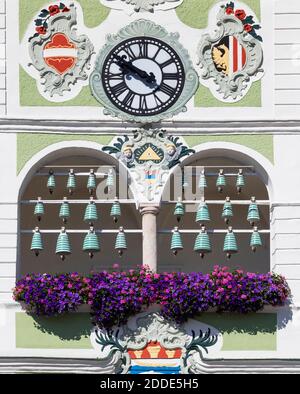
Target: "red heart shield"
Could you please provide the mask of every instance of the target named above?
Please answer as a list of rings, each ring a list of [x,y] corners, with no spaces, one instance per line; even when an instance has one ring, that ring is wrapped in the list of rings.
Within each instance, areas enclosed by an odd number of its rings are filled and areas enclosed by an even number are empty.
[[[62,75],[72,68],[75,65],[77,57],[77,49],[75,44],[69,41],[68,37],[62,33],[57,33],[52,36],[52,40],[44,46],[43,57],[47,65],[52,68],[58,73]]]

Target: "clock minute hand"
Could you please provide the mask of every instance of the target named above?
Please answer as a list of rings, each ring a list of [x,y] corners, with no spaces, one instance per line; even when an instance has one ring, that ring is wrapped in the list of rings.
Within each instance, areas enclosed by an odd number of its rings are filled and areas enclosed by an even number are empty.
[[[127,72],[129,71],[133,72],[138,75],[148,83],[155,83],[156,81],[155,77],[153,73],[148,74],[146,71],[140,69],[132,64],[132,63],[125,60],[124,57],[116,56],[117,63],[122,70]]]

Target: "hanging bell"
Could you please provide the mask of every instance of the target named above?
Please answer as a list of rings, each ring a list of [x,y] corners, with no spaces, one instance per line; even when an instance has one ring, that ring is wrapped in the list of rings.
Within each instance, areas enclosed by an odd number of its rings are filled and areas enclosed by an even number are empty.
[[[183,203],[182,204],[182,200],[179,196],[178,200],[177,204],[176,204],[174,212],[174,216],[178,217],[177,218],[177,220],[179,223],[182,217],[183,217],[185,213],[185,209]]]
[[[216,183],[217,188],[219,193],[222,193],[223,191],[223,189],[226,185],[226,179],[224,174],[224,170],[222,169],[220,169],[218,177]]]
[[[89,231],[87,235],[85,237],[83,245],[83,251],[89,253],[90,258],[93,258],[94,254],[98,252],[100,252],[100,245],[98,237],[95,231],[93,226],[91,226]]]
[[[119,218],[120,218],[121,214],[121,207],[117,197],[116,197],[113,204],[111,208],[110,215],[112,217],[113,217],[114,222],[117,223]]]
[[[70,169],[67,184],[67,188],[69,192],[69,193],[71,196],[76,188],[76,181],[75,174],[73,169]]]
[[[56,186],[56,183],[53,170],[50,170],[49,173],[49,175],[47,183],[47,187],[49,191],[50,194],[53,194],[53,192]]]
[[[114,173],[112,169],[110,169],[107,176],[106,183],[106,188],[107,188],[109,192],[113,189],[115,184]]]
[[[65,227],[62,227],[61,231],[58,237],[56,247],[56,254],[59,255],[60,255],[61,260],[64,261],[66,257],[66,255],[70,255],[71,253],[71,249],[68,235],[66,232],[66,231]]]
[[[228,224],[231,217],[232,219],[233,215],[233,211],[232,206],[230,199],[230,197],[226,197],[226,200],[224,204],[222,213],[222,217],[224,220],[226,224]]]
[[[117,250],[120,257],[122,256],[125,250],[127,250],[127,244],[125,235],[123,227],[120,227],[116,239],[115,245],[115,249]]]
[[[255,226],[253,229],[253,232],[251,236],[250,245],[253,252],[256,252],[257,248],[262,246],[262,242],[261,237],[258,230],[258,227]]]
[[[87,222],[92,226],[94,222],[95,222],[99,219],[98,218],[97,208],[93,197],[90,197],[90,201],[86,207],[84,218],[84,221]]]
[[[196,252],[200,254],[201,258],[205,258],[204,257],[206,253],[210,253],[212,251],[211,244],[208,234],[204,225],[201,227],[201,231],[198,235],[195,241],[194,250]]]
[[[67,197],[64,197],[63,201],[60,208],[59,215],[60,218],[63,219],[63,223],[67,223],[67,221],[70,217],[70,208],[69,204],[67,200]]]
[[[237,176],[236,186],[238,194],[240,194],[242,191],[242,189],[245,185],[245,179],[243,174],[243,170],[241,169],[240,168]]]
[[[92,195],[96,189],[96,178],[94,170],[95,169],[91,169],[90,172],[87,184],[87,189],[89,190],[89,194]]]
[[[233,232],[232,226],[228,228],[228,233],[226,234],[224,242],[224,246],[223,251],[226,252],[227,258],[230,259],[232,254],[234,254],[238,252],[238,249],[235,235]]]
[[[42,216],[45,214],[44,203],[43,205],[42,198],[40,197],[38,197],[38,201],[35,206],[34,211],[34,215],[37,217],[38,221],[41,221]]]
[[[40,227],[36,227],[33,234],[31,246],[31,251],[33,251],[37,257],[38,257],[41,251],[43,251],[43,244],[41,234],[39,228]]]
[[[183,249],[183,245],[180,232],[179,231],[178,227],[175,227],[173,231],[173,233],[171,243],[171,249],[174,255],[176,256],[179,253],[177,252]]]
[[[205,174],[205,170],[202,170],[200,176],[198,184],[198,188],[200,189],[204,189],[208,187],[206,178]]]
[[[251,225],[252,226],[253,226],[258,222],[260,221],[260,216],[258,206],[256,202],[256,198],[252,196],[251,201],[251,202],[249,206],[248,211],[247,221],[249,221]]]
[[[196,216],[196,222],[202,224],[205,222],[209,222],[211,219],[210,220],[210,215],[208,207],[205,201],[205,199],[202,199],[201,203],[199,205]]]
[[[188,180],[184,170],[183,168],[182,173],[182,189],[184,190],[188,188],[189,186]]]

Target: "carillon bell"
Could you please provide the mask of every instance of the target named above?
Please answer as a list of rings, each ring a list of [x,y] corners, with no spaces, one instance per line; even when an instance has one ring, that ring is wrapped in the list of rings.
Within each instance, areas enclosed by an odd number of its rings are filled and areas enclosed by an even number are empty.
[[[115,184],[114,171],[111,169],[110,169],[107,176],[106,183],[106,188],[107,188],[109,192],[113,189]]]
[[[235,235],[233,232],[232,226],[228,228],[228,233],[226,234],[224,242],[224,246],[223,251],[226,252],[227,258],[230,259],[232,254],[236,254],[238,251],[238,249]]]
[[[195,241],[194,250],[196,252],[200,254],[201,258],[204,258],[205,254],[210,253],[211,253],[212,249],[211,247],[211,243],[207,232],[205,226],[203,226],[201,227],[201,231],[198,235]]]
[[[42,198],[40,197],[38,197],[38,201],[35,206],[34,211],[34,216],[36,216],[39,222],[40,221],[41,221],[42,216],[45,214],[44,203],[43,205]]]
[[[76,188],[76,179],[75,174],[73,169],[70,169],[67,184],[67,188],[69,192],[69,193],[71,196]]]
[[[85,237],[83,245],[83,251],[89,253],[90,258],[93,258],[94,254],[98,252],[100,252],[100,245],[98,237],[93,226],[91,226],[89,231],[88,233]]]
[[[58,237],[56,247],[56,254],[59,255],[60,255],[61,260],[64,261],[66,257],[66,256],[71,254],[71,248],[68,235],[66,232],[66,231],[65,227],[62,227],[61,231]]]
[[[183,249],[183,245],[180,232],[179,231],[178,227],[175,227],[173,231],[173,233],[171,243],[171,249],[174,255],[176,256],[179,253],[177,252]]]
[[[84,217],[84,221],[87,222],[92,226],[94,222],[96,222],[98,219],[98,214],[96,205],[93,197],[90,197],[90,202],[87,204]]]
[[[35,254],[37,258],[42,250],[43,252],[43,244],[41,234],[39,228],[40,227],[36,227],[32,238],[31,247],[31,252],[32,250]]]
[[[50,170],[49,173],[49,175],[47,183],[47,187],[49,191],[50,194],[53,194],[54,190],[56,186],[56,183],[54,174],[53,170]]]
[[[232,206],[230,199],[230,197],[226,197],[226,200],[224,204],[222,213],[222,217],[224,220],[226,224],[228,224],[231,217],[232,219],[233,215],[233,211]]]
[[[242,189],[245,185],[245,179],[243,174],[243,170],[241,169],[240,168],[237,176],[236,185],[236,186],[238,194],[240,194],[242,191]]]
[[[182,200],[179,196],[178,200],[177,204],[176,204],[174,212],[174,216],[178,217],[177,218],[177,221],[180,222],[181,218],[184,216],[185,212],[185,208],[183,202],[182,204]]]
[[[121,216],[121,207],[117,197],[116,197],[113,204],[111,208],[110,215],[113,219],[116,224]]]
[[[253,196],[251,199],[251,202],[249,206],[248,211],[247,221],[249,221],[251,225],[252,226],[253,226],[258,222],[260,221],[260,216],[258,207],[255,196],[254,198]]]
[[[258,227],[255,226],[253,229],[253,232],[251,236],[250,245],[253,252],[256,252],[257,248],[262,246],[262,242],[261,237],[258,230]]]
[[[64,197],[63,203],[61,205],[59,215],[60,218],[64,220],[62,221],[66,224],[71,215],[70,212],[70,208],[68,200],[67,202],[67,197]]]
[[[226,179],[224,174],[224,170],[222,169],[220,169],[218,177],[216,183],[217,188],[219,193],[222,193],[224,188],[226,185]]]
[[[123,227],[120,227],[116,239],[115,246],[115,250],[117,250],[120,257],[122,256],[125,250],[127,250],[127,243]]]
[[[92,195],[96,189],[96,178],[95,174],[94,169],[91,169],[90,172],[87,184],[87,189],[89,190],[89,194]]]
[[[202,224],[211,220],[209,210],[204,198],[203,198],[200,204],[199,205],[196,216],[196,222]]]
[[[200,189],[204,189],[208,187],[206,178],[205,174],[205,170],[202,170],[200,176],[198,184],[198,188]]]

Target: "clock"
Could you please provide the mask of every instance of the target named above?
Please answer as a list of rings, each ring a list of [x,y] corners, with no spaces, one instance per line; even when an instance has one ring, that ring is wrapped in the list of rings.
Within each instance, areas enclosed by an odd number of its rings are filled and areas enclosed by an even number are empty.
[[[183,64],[177,52],[169,45],[159,39],[148,37],[136,37],[124,41],[115,47],[106,58],[103,66],[102,79],[103,86],[109,100],[117,107],[124,112],[135,115],[144,116],[154,115],[162,113],[175,104],[182,92],[185,81],[185,72]]]
[[[197,74],[193,67],[187,51],[178,41],[179,36],[177,33],[169,34],[164,28],[144,19],[133,22],[124,28],[116,35],[110,35],[105,46],[99,53],[95,68],[90,78],[90,84],[93,95],[104,107],[106,114],[125,120],[146,123],[152,123],[177,114],[186,110],[185,105],[197,90],[199,79]]]

